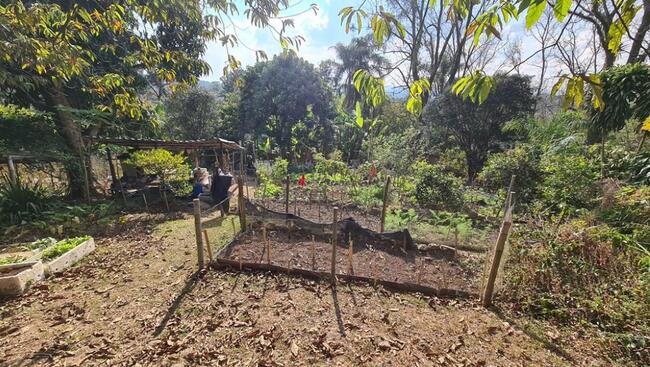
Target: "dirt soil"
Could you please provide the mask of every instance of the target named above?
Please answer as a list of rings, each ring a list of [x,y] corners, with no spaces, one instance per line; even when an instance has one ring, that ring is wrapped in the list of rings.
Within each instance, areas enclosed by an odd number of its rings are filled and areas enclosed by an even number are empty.
[[[438,252],[423,253],[417,250],[405,250],[400,246],[377,243],[370,243],[353,238],[352,273],[349,266],[349,244],[345,235],[338,242],[336,257],[336,273],[357,275],[402,283],[409,282],[437,288],[444,288],[464,291],[477,294],[481,275],[478,271],[484,254],[465,253],[460,251],[450,257],[448,253]],[[332,246],[330,238],[315,238],[312,243],[312,236],[301,231],[293,231],[289,233],[285,228],[276,228],[276,230],[269,230],[267,235],[270,247],[270,263],[290,268],[296,268],[320,271],[329,271],[331,267]],[[243,237],[224,253],[224,257],[234,260],[246,262],[267,262],[264,240],[261,229],[257,228]]]
[[[64,274],[39,283],[20,298],[0,300],[0,366],[46,365],[51,366],[306,366],[585,366],[610,366],[586,335],[546,325],[554,333],[552,338],[546,337],[546,330],[535,332],[523,327],[523,322],[512,320],[478,306],[472,301],[456,301],[387,292],[381,288],[341,284],[334,290],[326,284],[282,275],[209,271],[197,273],[193,221],[189,216],[163,222],[164,216],[131,215],[119,221],[113,230],[96,238],[97,250]],[[223,244],[232,233],[230,220],[215,220],[208,229],[212,244]]]
[[[297,201],[295,204],[292,200],[289,207],[289,213],[297,215],[305,219],[318,223],[333,223],[333,207],[339,206],[339,216],[341,219],[352,218],[363,227],[375,231],[380,231],[380,212],[369,212],[352,204],[348,203],[317,202]],[[285,213],[285,204],[283,200],[260,199],[254,199],[253,202],[263,206],[268,209],[281,213]]]

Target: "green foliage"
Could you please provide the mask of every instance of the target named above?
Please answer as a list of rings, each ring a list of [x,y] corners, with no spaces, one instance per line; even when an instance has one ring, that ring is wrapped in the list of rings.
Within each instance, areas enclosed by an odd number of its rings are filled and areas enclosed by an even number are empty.
[[[517,118],[523,118],[533,113],[534,100],[530,85],[530,78],[522,76],[495,76],[495,89],[485,101],[479,105],[464,100],[448,90],[431,102],[423,115],[432,136],[437,135],[449,146],[456,146],[464,152],[467,164],[467,179],[472,182],[482,168],[489,152],[497,149],[511,138],[502,129],[507,122]]]
[[[12,182],[5,176],[0,183],[0,223],[15,225],[23,224],[36,219],[42,216],[54,199],[52,194],[48,192],[45,188],[38,183],[31,185],[18,178],[16,182]]]
[[[588,208],[592,208],[596,203],[595,201],[600,191],[598,187],[597,181],[599,174],[598,164],[581,154],[577,154],[566,152],[561,154],[548,154],[544,156],[541,162],[542,171],[544,176],[541,189],[541,194],[542,200],[545,206],[554,210],[558,210],[565,207],[569,209]]]
[[[84,236],[80,237],[72,238],[62,240],[58,242],[54,245],[46,249],[42,253],[41,258],[47,261],[52,260],[64,254],[78,246],[91,238],[90,236]]]
[[[352,194],[352,201],[358,205],[367,208],[377,208],[382,206],[384,190],[384,186],[381,184],[373,184],[371,185],[358,187]]]
[[[161,186],[165,188],[169,186],[176,195],[186,195],[191,187],[189,184],[190,167],[187,163],[184,154],[174,154],[164,149],[159,148],[146,151],[136,151],[127,162],[143,169],[146,174],[154,175],[161,180]]]
[[[424,208],[433,209],[442,209],[457,210],[463,207],[463,184],[461,180],[451,174],[445,173],[438,166],[426,165],[419,163],[415,169],[416,173],[417,171],[415,196],[418,204]]]
[[[516,175],[513,189],[516,193],[516,198],[518,202],[525,203],[529,203],[538,196],[538,186],[542,178],[539,155],[531,146],[523,145],[503,152],[491,154],[478,177],[478,183],[483,187],[493,192],[501,191],[506,191],[509,185],[512,176]]]
[[[32,250],[43,249],[53,245],[57,243],[57,240],[51,237],[46,237],[48,238],[44,238],[37,240],[36,240],[26,245],[25,248],[28,250]]]
[[[395,231],[404,229],[409,227],[409,225],[417,223],[419,220],[419,216],[413,208],[409,208],[408,210],[396,209],[390,212],[386,215],[385,222],[385,226],[386,230],[391,231]]]
[[[0,266],[3,265],[7,265],[11,264],[18,263],[25,261],[25,258],[21,256],[15,255],[11,256],[9,256],[1,258],[0,259]]]
[[[350,171],[347,166],[347,164],[341,161],[341,156],[340,152],[335,152],[331,157],[331,159],[327,159],[322,153],[316,153],[313,158],[314,160],[314,169],[315,179],[321,184],[338,184],[346,182],[350,177]]]
[[[217,99],[214,93],[198,87],[194,87],[186,90],[178,90],[172,94],[170,98],[165,102],[165,112],[166,120],[162,125],[161,129],[170,137],[174,139],[192,140],[212,138],[217,135],[222,136],[221,131],[216,130],[219,122]]]
[[[650,66],[641,63],[611,67],[601,74],[601,81],[603,85],[603,99],[605,104],[603,109],[593,109],[591,122],[592,134],[597,136],[603,132],[608,132],[622,129],[629,118],[636,118],[642,121],[650,115],[650,101],[647,97],[647,92],[650,88]]]
[[[624,334],[647,335],[650,331],[650,289],[647,282],[650,268],[643,266],[644,254],[629,247],[633,239],[610,226],[578,218],[562,226],[557,234],[553,234],[553,226],[526,227],[514,232],[511,238],[510,264],[504,277],[509,283],[505,289],[506,297],[520,310],[535,316],[571,325],[588,323],[615,336]],[[632,345],[622,344],[621,348],[634,355],[638,350]]]
[[[282,183],[286,181],[288,172],[288,160],[281,158],[276,158],[271,166],[270,177],[274,182],[278,183]]]

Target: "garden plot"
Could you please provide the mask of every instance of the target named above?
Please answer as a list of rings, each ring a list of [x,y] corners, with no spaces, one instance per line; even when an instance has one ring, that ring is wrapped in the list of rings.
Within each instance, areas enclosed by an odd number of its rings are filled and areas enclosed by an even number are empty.
[[[432,247],[424,251],[418,249],[413,243],[408,231],[381,233],[374,232],[361,226],[352,219],[344,219],[337,223],[336,249],[335,264],[337,277],[383,284],[397,289],[421,291],[429,294],[467,296],[478,291],[479,274],[475,273],[476,265],[470,255],[442,247]],[[331,277],[333,225],[313,222],[293,215],[271,211],[249,202],[247,208],[252,224],[249,230],[239,236],[218,254],[217,261],[220,265],[254,269],[264,269],[299,273],[306,276]]]

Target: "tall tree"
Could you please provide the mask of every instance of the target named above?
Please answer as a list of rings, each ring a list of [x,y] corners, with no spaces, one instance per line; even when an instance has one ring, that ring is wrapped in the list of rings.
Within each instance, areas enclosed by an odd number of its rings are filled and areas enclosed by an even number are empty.
[[[215,94],[202,88],[195,87],[185,90],[176,90],[165,103],[166,120],[162,125],[162,130],[169,136],[173,138],[193,140],[211,138],[215,137],[218,120],[218,102]]]
[[[173,0],[142,2],[123,0],[99,0],[90,2],[52,1],[43,2],[25,1],[2,2],[0,6],[0,70],[0,97],[5,101],[31,106],[52,113],[57,133],[62,136],[73,155],[85,157],[88,149],[84,136],[95,136],[101,132],[109,121],[146,120],[156,116],[139,97],[139,91],[150,84],[170,84],[174,86],[195,83],[200,75],[210,72],[208,64],[201,59],[207,41],[219,39],[227,51],[237,43],[237,36],[231,32],[227,23],[231,16],[243,10],[249,20],[258,27],[268,27],[271,18],[280,16],[282,10],[290,6],[289,0],[262,0],[239,5],[235,1]],[[68,167],[71,195],[78,196],[82,193],[84,164]],[[76,118],[75,111],[93,109],[104,112],[108,117],[90,124],[83,124]],[[285,32],[292,24],[292,18],[280,19],[282,26],[277,32],[283,46],[290,47],[298,44],[300,39],[286,36]],[[236,69],[240,63],[229,55],[227,68]]]
[[[468,170],[468,178],[471,183],[483,166],[487,158],[488,152],[499,149],[499,144],[503,142],[508,138],[502,131],[503,125],[510,120],[533,113],[534,99],[529,77],[513,75],[510,76],[497,76],[494,90],[481,105],[476,105],[455,95],[449,90],[438,97],[430,104],[424,115],[424,119],[431,129],[435,129],[448,137],[450,143],[461,148],[465,153]]]
[[[311,131],[314,141],[320,144],[320,149],[326,151],[332,142],[324,137],[331,136],[331,125],[330,120],[334,114],[332,93],[325,85],[319,73],[314,66],[290,51],[274,57],[271,61],[259,63],[248,69],[242,79],[240,113],[243,126],[258,137],[264,134],[269,135],[278,146],[282,157],[292,159],[292,147],[303,142],[297,141],[301,131]],[[303,124],[305,129],[298,125]]]

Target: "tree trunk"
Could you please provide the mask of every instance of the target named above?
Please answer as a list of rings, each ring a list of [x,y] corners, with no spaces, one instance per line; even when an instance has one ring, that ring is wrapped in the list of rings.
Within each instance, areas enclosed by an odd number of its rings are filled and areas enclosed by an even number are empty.
[[[631,46],[629,54],[627,63],[629,64],[637,62],[642,62],[647,54],[645,49],[641,55],[641,49],[647,33],[650,29],[650,1],[643,1],[643,6],[644,12],[639,26]]]
[[[84,178],[84,172],[89,177],[90,173],[86,170],[85,153],[86,150],[83,142],[81,129],[76,124],[72,115],[69,111],[64,108],[70,108],[67,98],[61,89],[54,86],[46,96],[49,109],[54,113],[56,125],[62,137],[71,151],[74,158],[64,161],[69,181],[69,193],[72,198],[79,198],[84,197],[89,198],[89,188]]]

